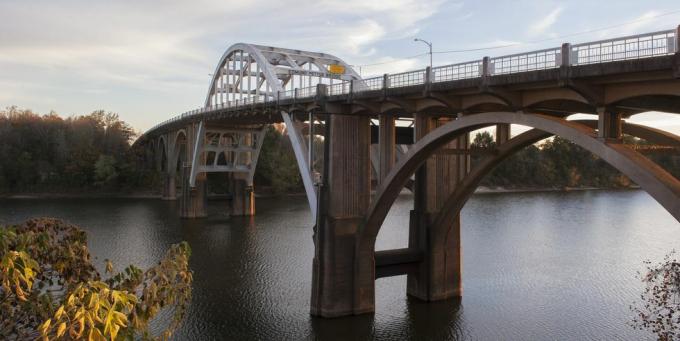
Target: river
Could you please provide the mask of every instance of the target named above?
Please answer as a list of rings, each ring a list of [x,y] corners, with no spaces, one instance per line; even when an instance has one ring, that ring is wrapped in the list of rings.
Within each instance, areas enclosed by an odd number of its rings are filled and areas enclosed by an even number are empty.
[[[313,250],[310,215],[304,198],[258,199],[256,218],[231,218],[225,213],[226,202],[210,201],[208,219],[182,220],[177,218],[177,203],[148,199],[0,199],[0,224],[17,223],[36,216],[58,217],[79,225],[89,232],[89,244],[97,265],[102,268],[104,259],[111,258],[119,268],[131,263],[146,267],[158,261],[170,244],[186,239],[193,249],[191,267],[195,273],[193,300],[187,317],[175,340],[358,340],[369,339],[392,340],[631,340],[654,339],[649,333],[635,330],[627,324],[633,316],[628,306],[639,297],[644,285],[635,276],[644,269],[643,260],[660,261],[666,253],[680,245],[680,224],[644,191],[602,191],[487,194],[473,196],[462,211],[463,299],[426,304],[406,297],[406,276],[379,279],[376,283],[376,314],[329,320],[313,318],[308,314]],[[407,246],[409,210],[412,206],[412,196],[405,194],[398,199],[378,237],[377,249],[403,248]]]

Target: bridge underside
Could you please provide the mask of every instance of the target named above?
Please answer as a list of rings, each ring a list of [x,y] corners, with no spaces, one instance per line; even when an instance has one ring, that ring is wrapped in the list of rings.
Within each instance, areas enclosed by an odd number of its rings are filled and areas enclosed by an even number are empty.
[[[306,64],[321,70],[329,63],[342,63],[333,56],[289,50],[274,52],[265,49],[262,57],[254,50],[226,53],[209,95],[210,110],[189,114],[161,126],[143,137],[140,143],[154,146],[159,167],[165,175],[163,197],[173,198],[179,182],[182,217],[205,217],[206,173],[227,172],[233,184],[232,215],[252,215],[255,211],[252,179],[267,124],[285,122],[302,177],[314,221],[314,254],[311,314],[332,317],[374,312],[375,278],[407,274],[407,294],[429,302],[462,295],[460,222],[460,211],[483,177],[504,159],[521,149],[556,134],[596,154],[638,184],[680,222],[680,181],[623,141],[624,134],[644,139],[657,149],[679,157],[680,136],[625,122],[632,115],[649,111],[680,113],[680,54],[575,66],[569,59],[570,46],[563,46],[560,66],[518,73],[491,73],[489,60],[480,63],[480,78],[440,80],[434,70],[427,68],[414,84],[402,75],[384,75],[379,86],[355,76],[319,84],[314,89],[287,89]],[[409,244],[405,249],[375,251],[375,240],[391,205],[405,186],[412,190],[414,202],[409,221]],[[471,165],[470,132],[484,128],[495,130],[495,146],[477,164]],[[247,75],[252,75],[266,85],[243,89]],[[323,155],[313,154],[314,136],[325,145]],[[532,129],[513,137],[510,125],[524,125]],[[592,114],[593,120],[567,120],[570,115],[580,113]],[[257,94],[265,99],[246,102],[242,94]],[[265,59],[273,72],[255,71],[253,65],[265,66]],[[320,78],[324,71],[309,71]],[[284,65],[294,71],[281,72]]]

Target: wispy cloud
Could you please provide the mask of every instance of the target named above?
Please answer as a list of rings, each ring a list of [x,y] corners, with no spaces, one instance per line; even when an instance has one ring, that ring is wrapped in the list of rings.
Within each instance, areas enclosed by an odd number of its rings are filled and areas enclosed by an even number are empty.
[[[561,6],[554,9],[541,19],[537,21],[529,27],[529,29],[527,33],[531,36],[539,36],[545,34],[557,21],[559,17],[563,10]]]

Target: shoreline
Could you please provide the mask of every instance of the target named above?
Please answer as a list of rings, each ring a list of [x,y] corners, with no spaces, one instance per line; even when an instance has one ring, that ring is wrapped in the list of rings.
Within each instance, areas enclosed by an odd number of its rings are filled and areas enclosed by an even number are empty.
[[[0,194],[0,200],[5,199],[160,199],[160,195],[152,193],[17,193],[15,194]],[[605,190],[636,190],[641,188],[638,186],[633,186],[624,188],[604,187],[572,187],[558,188],[554,187],[542,188],[515,188],[495,187],[495,188],[480,186],[475,190],[474,194],[482,194],[523,193],[558,192],[590,191]],[[305,193],[294,193],[278,194],[265,193],[261,194],[256,194],[256,198],[295,197],[305,196]],[[208,199],[229,199],[229,195],[219,194],[208,195]]]

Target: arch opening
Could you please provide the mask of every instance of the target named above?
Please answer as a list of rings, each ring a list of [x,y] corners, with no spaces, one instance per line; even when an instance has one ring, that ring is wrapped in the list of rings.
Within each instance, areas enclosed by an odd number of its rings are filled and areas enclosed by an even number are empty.
[[[440,146],[471,130],[500,123],[517,124],[534,127],[534,129],[519,135],[508,142],[498,154],[504,156],[494,158],[485,165],[477,166],[477,175],[471,173],[466,178],[468,184],[460,186],[447,202],[442,210],[442,214],[435,220],[435,226],[442,226],[451,221],[484,176],[506,157],[522,148],[552,135],[561,136],[598,156],[638,184],[660,203],[668,212],[680,221],[680,181],[639,153],[621,144],[604,142],[597,139],[595,130],[577,121],[568,121],[544,115],[496,112],[471,115],[452,122],[435,130],[413,146],[405,158],[398,163],[378,190],[359,235],[363,247],[373,248],[384,217],[399,193],[394,190],[403,186],[406,176],[411,174]],[[446,235],[439,236],[445,240]]]

